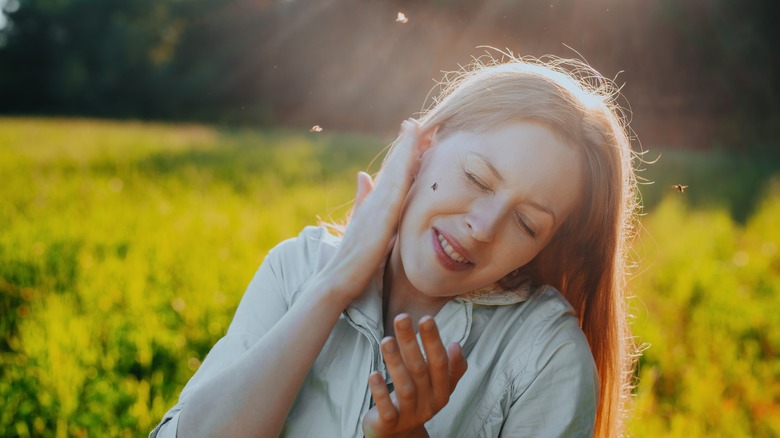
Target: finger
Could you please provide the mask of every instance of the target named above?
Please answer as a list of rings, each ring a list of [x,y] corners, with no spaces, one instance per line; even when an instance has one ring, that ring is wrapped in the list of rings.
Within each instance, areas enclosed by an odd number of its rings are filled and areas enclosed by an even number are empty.
[[[357,191],[354,205],[353,209],[353,213],[361,206],[365,199],[372,190],[373,188],[373,181],[370,175],[364,172],[358,172],[357,177]]]
[[[369,377],[369,386],[380,420],[389,426],[393,426],[397,422],[398,416],[398,411],[393,403],[385,381],[379,372],[374,372]]]
[[[454,390],[457,384],[467,370],[468,365],[463,355],[461,346],[456,342],[452,342],[447,349],[447,353],[449,360],[450,391]]]
[[[395,318],[394,323],[396,337],[400,346],[401,354],[406,368],[414,381],[418,393],[418,397],[430,394],[431,386],[428,367],[420,349],[413,327],[411,318],[405,314],[400,314]]]
[[[415,168],[418,163],[420,156],[418,152],[419,128],[419,122],[412,119],[407,119],[401,123],[399,133],[397,138],[383,162],[381,170],[378,176],[379,181],[385,175],[391,175],[398,177],[408,173],[409,181],[410,182],[415,173]]]
[[[427,148],[421,130],[421,124],[416,120],[411,118],[406,121],[407,125],[405,135],[408,142],[408,148],[410,149],[407,153],[412,180],[415,178],[419,170],[420,163],[423,153]]]
[[[399,132],[399,136],[402,136],[406,134],[412,133],[418,129],[420,125],[419,121],[415,119],[410,117],[403,121],[402,121]]]
[[[395,339],[391,337],[387,337],[381,341],[382,352],[389,372],[392,378],[398,406],[399,415],[404,415],[408,413],[413,413],[417,407],[417,389],[414,382],[406,368],[399,350],[398,345]]]
[[[449,400],[451,391],[449,369],[449,358],[446,350],[441,340],[438,329],[433,318],[428,315],[421,319],[419,324],[420,330],[420,334],[427,358],[427,363],[434,405],[436,409],[442,408]]]
[[[425,154],[431,147],[433,143],[433,140],[440,127],[439,124],[435,126],[427,129],[419,135],[419,139],[416,145],[417,151],[418,156],[422,159]]]
[[[395,244],[395,242],[397,238],[397,234],[394,234],[389,240],[387,245],[386,252],[388,254],[391,252]]]

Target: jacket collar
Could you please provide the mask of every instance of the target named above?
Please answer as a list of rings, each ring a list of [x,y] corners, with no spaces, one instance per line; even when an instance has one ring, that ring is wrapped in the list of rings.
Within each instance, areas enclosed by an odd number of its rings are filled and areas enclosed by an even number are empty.
[[[367,331],[378,345],[384,335],[382,290],[384,269],[379,269],[377,274],[372,279],[362,294],[347,307],[344,312],[351,324],[361,331]],[[445,346],[453,342],[457,342],[463,346],[471,330],[473,305],[471,301],[462,297],[456,297],[444,306],[434,317],[443,342]]]

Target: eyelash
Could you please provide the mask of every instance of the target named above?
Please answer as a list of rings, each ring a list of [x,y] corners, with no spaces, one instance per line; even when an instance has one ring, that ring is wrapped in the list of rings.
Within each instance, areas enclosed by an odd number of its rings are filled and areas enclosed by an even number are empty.
[[[525,230],[529,235],[531,238],[535,239],[537,238],[537,234],[527,223],[523,218],[518,215],[517,219],[520,224]]]
[[[489,187],[485,184],[472,173],[468,171],[465,172],[465,173],[468,179],[474,184],[481,190],[485,192],[491,194],[495,192]]]
[[[465,174],[468,179],[481,190],[486,193],[495,193],[492,189],[486,185],[472,173],[466,170]],[[520,225],[524,230],[531,238],[536,239],[537,234],[527,223],[520,215],[516,215],[516,219]]]

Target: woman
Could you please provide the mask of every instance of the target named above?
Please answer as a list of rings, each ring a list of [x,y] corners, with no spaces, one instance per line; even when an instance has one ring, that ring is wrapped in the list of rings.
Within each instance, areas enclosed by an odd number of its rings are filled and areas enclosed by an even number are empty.
[[[565,64],[513,59],[508,62],[476,66],[455,79],[419,121],[406,120],[375,181],[360,172],[354,212],[343,236],[334,236],[324,228],[310,227],[270,252],[247,289],[226,336],[218,342],[152,436],[318,436],[611,436],[619,434],[635,354],[627,326],[624,293],[624,254],[635,207],[635,183],[629,139],[606,83],[593,87],[561,67]],[[592,78],[598,74],[575,64]]]

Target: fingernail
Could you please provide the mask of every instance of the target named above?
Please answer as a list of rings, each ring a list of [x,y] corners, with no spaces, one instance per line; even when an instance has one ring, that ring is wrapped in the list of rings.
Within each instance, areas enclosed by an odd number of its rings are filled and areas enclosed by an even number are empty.
[[[422,331],[429,332],[433,330],[434,326],[434,319],[429,316],[427,316],[422,318],[419,324],[419,326]]]
[[[412,323],[411,325],[411,320],[408,315],[403,314],[396,317],[396,323],[399,328],[404,330],[411,329]]]
[[[386,339],[382,341],[382,348],[388,353],[394,353],[396,350],[396,346],[395,342],[393,342],[391,338],[386,338]]]

